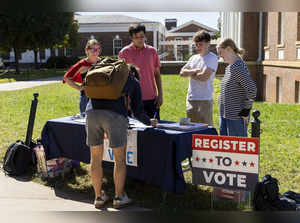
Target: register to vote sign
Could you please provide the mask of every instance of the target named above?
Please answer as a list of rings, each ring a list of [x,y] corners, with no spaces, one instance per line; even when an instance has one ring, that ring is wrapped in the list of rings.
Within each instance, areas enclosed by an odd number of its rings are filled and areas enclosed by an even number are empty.
[[[226,188],[244,190],[253,190],[258,180],[259,150],[259,138],[236,137],[204,135],[193,134],[193,151],[192,158],[193,174],[192,176],[194,184],[198,184],[212,186],[216,186]]]
[[[127,132],[127,140],[126,159],[126,164],[130,166],[134,166],[137,167],[137,130],[129,129]],[[114,162],[114,156],[113,151],[109,146],[109,140],[105,134],[104,141],[103,161],[104,160],[110,162]]]

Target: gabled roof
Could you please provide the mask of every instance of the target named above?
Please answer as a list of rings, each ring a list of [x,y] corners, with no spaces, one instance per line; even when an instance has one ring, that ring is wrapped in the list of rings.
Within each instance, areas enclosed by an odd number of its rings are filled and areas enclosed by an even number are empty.
[[[94,15],[90,16],[82,15],[75,15],[75,19],[77,20],[79,24],[109,24],[128,23],[158,23],[158,22],[141,19],[134,17],[127,16],[123,15],[116,14],[114,15]]]
[[[188,26],[193,24],[197,26],[202,27],[202,28],[207,30],[211,32],[217,32],[219,31],[215,29],[205,25],[193,20],[190,21],[185,23],[175,28],[168,31],[168,32],[172,33],[176,32],[181,29]]]

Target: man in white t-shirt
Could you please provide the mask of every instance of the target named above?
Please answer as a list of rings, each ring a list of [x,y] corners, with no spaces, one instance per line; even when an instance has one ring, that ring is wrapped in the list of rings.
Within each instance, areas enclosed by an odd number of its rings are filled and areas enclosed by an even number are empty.
[[[193,40],[195,44],[196,50],[198,54],[192,56],[184,67],[180,70],[180,76],[185,77],[189,77],[190,79],[186,103],[186,109],[187,117],[191,119],[192,122],[197,122],[206,123],[212,126],[213,124],[213,81],[218,65],[218,57],[213,53],[209,51],[209,47],[211,38],[209,33],[203,30],[198,32],[194,35]]]

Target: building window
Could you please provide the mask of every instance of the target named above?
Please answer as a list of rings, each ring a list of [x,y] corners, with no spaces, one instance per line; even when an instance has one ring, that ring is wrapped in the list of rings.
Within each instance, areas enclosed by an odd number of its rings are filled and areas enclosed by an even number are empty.
[[[122,39],[120,39],[119,35],[115,35],[117,36],[113,39],[113,54],[114,56],[118,56],[118,55],[122,48]]]
[[[268,46],[268,12],[264,12],[263,14],[264,18],[264,46]]]
[[[300,48],[297,48],[297,59],[300,59]]]
[[[71,57],[72,55],[72,49],[71,48],[67,48],[66,51],[66,55],[67,57]]]
[[[269,50],[266,50],[265,53],[264,59],[267,60],[269,60]]]
[[[178,62],[179,61],[183,61],[183,54],[178,52],[177,57]]]
[[[266,101],[266,95],[267,81],[267,76],[265,73],[263,76],[263,101]]]
[[[283,45],[284,41],[284,20],[285,14],[283,12],[279,12],[278,17],[278,44]]]
[[[278,59],[283,60],[284,58],[284,50],[278,50]]]
[[[183,47],[185,46],[181,45],[177,45],[177,51],[181,52],[182,54],[183,51]]]
[[[300,81],[295,81],[295,103],[298,103],[299,105],[300,101]]]
[[[282,81],[280,77],[276,77],[276,101],[277,103],[281,103],[282,101]]]
[[[298,12],[297,15],[298,16],[297,21],[297,41],[300,41],[300,12]]]

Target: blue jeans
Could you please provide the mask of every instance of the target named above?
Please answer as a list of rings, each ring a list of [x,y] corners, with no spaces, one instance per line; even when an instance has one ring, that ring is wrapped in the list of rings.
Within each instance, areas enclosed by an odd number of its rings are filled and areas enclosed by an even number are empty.
[[[79,104],[80,114],[85,115],[85,112],[87,104],[89,99],[85,94],[84,92],[80,92],[80,102]]]
[[[237,119],[239,120],[234,120],[228,119],[221,117],[220,120],[220,135],[225,136],[234,136],[247,137],[247,132],[248,124],[246,125],[245,126],[243,118]]]

